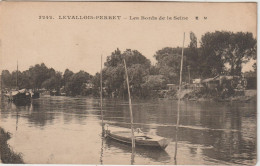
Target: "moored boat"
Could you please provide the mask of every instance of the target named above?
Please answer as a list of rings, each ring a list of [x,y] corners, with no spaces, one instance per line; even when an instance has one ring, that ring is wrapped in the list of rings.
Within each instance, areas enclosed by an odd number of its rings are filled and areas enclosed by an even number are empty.
[[[136,129],[138,130],[134,133],[135,143],[138,146],[143,146],[157,148],[165,149],[169,144],[171,141],[171,139],[169,139],[162,137],[154,135],[151,135],[143,133],[140,129]],[[131,132],[130,130],[116,131],[112,131],[107,129],[106,132],[106,136],[114,140],[124,143],[130,144],[132,143]]]
[[[7,97],[8,101],[12,102],[17,105],[23,105],[27,104],[31,102],[31,94],[25,89],[21,89],[23,90],[10,91],[9,93],[5,94],[5,97]]]

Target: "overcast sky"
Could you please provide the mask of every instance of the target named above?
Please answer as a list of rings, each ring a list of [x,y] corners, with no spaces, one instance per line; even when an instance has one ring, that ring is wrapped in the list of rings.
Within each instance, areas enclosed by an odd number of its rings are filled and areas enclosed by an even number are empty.
[[[214,32],[216,30],[252,32],[256,38],[256,5],[253,3],[196,3],[171,3],[156,2],[152,3],[148,2],[138,3],[113,3],[73,2],[69,3],[59,2],[54,3],[40,2],[1,2],[0,13],[0,19],[1,57],[0,61],[1,65],[1,69],[15,70],[17,59],[19,62],[19,70],[25,70],[38,63],[45,63],[48,67],[52,67],[56,70],[63,72],[67,68],[75,72],[82,70],[94,74],[100,70],[100,56],[106,57],[118,47],[122,52],[127,48],[136,49],[149,59],[155,64],[153,56],[157,50],[167,47],[174,47],[182,45],[183,33],[186,33],[185,45],[187,46],[189,42],[189,32],[193,31],[199,40],[205,32]],[[121,16],[121,20],[102,20],[96,19],[92,20],[76,19],[78,20],[58,19],[61,16]],[[147,16],[161,17],[176,16],[188,17],[188,20],[129,20],[130,16],[134,17]],[[51,16],[55,19],[47,20],[39,19],[39,16]],[[247,70],[251,68],[251,65],[247,65]],[[199,20],[194,19],[197,15]]]

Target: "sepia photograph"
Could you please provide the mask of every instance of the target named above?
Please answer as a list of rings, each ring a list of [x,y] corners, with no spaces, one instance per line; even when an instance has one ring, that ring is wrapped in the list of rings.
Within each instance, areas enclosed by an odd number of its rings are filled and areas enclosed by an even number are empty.
[[[0,149],[1,164],[77,164],[100,165],[257,165],[257,2],[231,2],[123,2],[29,2],[1,1],[0,6]]]

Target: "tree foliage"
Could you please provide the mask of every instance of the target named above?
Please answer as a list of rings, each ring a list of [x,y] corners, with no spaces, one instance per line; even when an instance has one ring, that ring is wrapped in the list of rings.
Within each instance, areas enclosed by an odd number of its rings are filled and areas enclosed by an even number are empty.
[[[85,83],[87,83],[91,78],[90,74],[86,72],[82,71],[79,71],[79,72],[72,75],[66,83],[65,86],[66,92],[70,95],[74,96],[77,95],[81,95],[85,87]]]
[[[107,94],[110,96],[119,97],[123,97],[127,95],[126,76],[123,59],[124,61],[124,58],[126,62],[129,79],[130,88],[133,95],[134,96],[142,96],[142,84],[145,82],[144,77],[149,74],[149,69],[150,71],[151,64],[150,60],[149,60],[139,52],[136,50],[126,49],[123,53],[118,49],[113,52],[112,52],[110,56],[107,57],[107,61],[105,63],[105,67],[102,72],[104,85],[103,85],[106,89]],[[100,74],[95,74],[97,75],[93,78],[95,87],[100,87]]]
[[[67,69],[65,71],[63,76],[61,72],[56,71],[52,68],[48,68],[44,63],[41,64],[35,64],[37,65],[31,67],[27,70],[22,72],[18,71],[14,71],[11,73],[7,70],[3,70],[2,73],[2,79],[3,87],[6,88],[10,88],[14,89],[15,88],[22,89],[24,88],[29,89],[33,89],[35,90],[44,88],[45,89],[50,91],[54,90],[58,92],[59,92],[61,87],[65,85],[65,91],[69,95],[80,95],[83,90],[84,90],[85,86],[84,84],[91,81],[92,78],[90,74],[86,72],[82,71],[79,72],[74,74],[73,72]],[[18,84],[17,86],[19,87],[16,87],[16,80]]]
[[[207,74],[206,70],[203,70],[206,75],[210,75],[215,76],[213,75],[221,74],[225,70],[224,66],[226,65],[230,66],[230,73],[228,74],[235,75],[241,75],[242,64],[248,62],[249,59],[253,58],[256,54],[255,49],[256,51],[256,39],[254,39],[252,33],[237,32],[237,33],[222,31],[223,32],[218,31],[211,33],[207,33],[203,35],[201,40],[202,56],[205,60],[203,64],[205,66],[209,69]]]
[[[181,56],[181,48],[174,48],[166,47],[162,49],[156,52],[157,53],[153,56],[156,58],[157,62],[157,69],[159,72],[159,74],[165,76],[166,79],[167,77],[167,83],[178,83],[178,79],[175,79],[179,77],[180,68]]]

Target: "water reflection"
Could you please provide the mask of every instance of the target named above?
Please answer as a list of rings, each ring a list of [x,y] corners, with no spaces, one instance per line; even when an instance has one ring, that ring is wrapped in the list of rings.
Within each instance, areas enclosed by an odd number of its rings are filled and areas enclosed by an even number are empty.
[[[136,148],[132,147],[131,158],[131,165],[134,165],[135,163],[135,149]]]
[[[29,162],[35,161],[37,150],[30,147],[39,145],[32,142],[23,140],[32,139],[41,140],[42,147],[50,145],[55,149],[64,149],[59,147],[56,142],[60,142],[61,137],[51,134],[56,133],[66,136],[62,143],[69,149],[73,149],[76,154],[86,153],[87,155],[74,162],[84,164],[112,164],[118,157],[123,159],[117,164],[174,164],[174,147],[176,130],[177,102],[169,100],[133,101],[134,128],[141,128],[144,132],[148,132],[174,140],[165,151],[148,150],[136,147],[135,151],[132,152],[131,146],[104,139],[100,133],[102,131],[100,105],[100,99],[77,97],[73,98],[69,97],[48,96],[33,101],[31,105],[19,106],[6,102],[2,102],[0,116],[1,126],[14,134],[13,138],[16,150],[20,152],[25,152],[24,159]],[[178,134],[178,138],[181,143],[178,147],[178,154],[177,158],[178,164],[194,164],[196,159],[198,164],[217,164],[220,162],[226,162],[236,164],[254,164],[256,160],[256,103],[225,103],[203,102],[181,102],[180,113],[180,124]],[[130,123],[128,102],[120,100],[108,100],[103,100],[104,122],[120,127],[130,128]],[[54,154],[55,158],[48,162],[51,163],[65,156],[68,158],[75,157],[72,153],[63,156],[55,150],[51,151],[45,150],[44,153]],[[46,163],[48,160],[41,159],[42,163]],[[27,138],[22,140],[24,134]],[[97,151],[91,151],[88,147]],[[74,147],[81,147],[84,143],[84,147],[80,148]],[[186,156],[184,160],[182,156]],[[16,138],[16,131],[18,134]]]
[[[16,111],[16,132],[18,128],[18,122],[19,118],[18,111]]]
[[[101,139],[101,143],[102,141],[101,146],[100,159],[100,165],[103,165],[103,154],[104,148],[103,150],[104,146],[104,138],[102,135]]]

